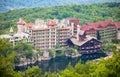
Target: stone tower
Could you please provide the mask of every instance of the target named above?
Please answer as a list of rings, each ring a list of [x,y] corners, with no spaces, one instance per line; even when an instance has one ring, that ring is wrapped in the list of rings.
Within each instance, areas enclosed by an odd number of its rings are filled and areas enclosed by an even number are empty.
[[[13,28],[11,26],[9,33],[10,36],[13,36],[14,34]]]

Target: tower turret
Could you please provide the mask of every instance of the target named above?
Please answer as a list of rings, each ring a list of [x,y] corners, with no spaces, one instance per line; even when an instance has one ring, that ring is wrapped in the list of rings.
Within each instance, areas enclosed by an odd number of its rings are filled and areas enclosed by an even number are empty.
[[[11,26],[9,33],[10,36],[13,36],[14,34],[13,28]]]

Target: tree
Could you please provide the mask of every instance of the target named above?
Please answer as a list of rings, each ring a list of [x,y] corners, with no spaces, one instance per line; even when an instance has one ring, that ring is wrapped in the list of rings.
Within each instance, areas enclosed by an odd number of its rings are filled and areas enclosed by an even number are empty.
[[[50,57],[55,57],[56,55],[56,51],[52,49],[49,49],[49,53]]]
[[[5,57],[13,51],[13,48],[11,43],[6,39],[1,39],[0,37],[0,44],[1,42],[0,47],[0,57],[3,56]]]
[[[19,54],[24,54],[22,55],[26,56],[26,58],[32,59],[33,47],[30,45],[26,43],[17,43],[15,47],[14,48],[15,51]]]
[[[43,52],[39,49],[36,49],[38,54],[41,56],[43,56]]]
[[[73,48],[69,48],[68,46],[65,50],[65,54],[70,55],[74,55],[78,52]]]
[[[56,73],[52,73],[46,72],[45,73],[43,77],[59,77]]]
[[[55,48],[57,49],[61,48],[60,44],[56,44]]]
[[[67,68],[58,72],[59,73],[51,73],[47,72],[43,75],[41,74],[42,72],[40,68],[38,66],[28,67],[28,69],[22,72],[18,71],[19,72],[14,71],[14,58],[15,54],[14,51],[9,51],[12,52],[6,55],[4,55],[4,52],[0,52],[1,53],[0,60],[0,77],[120,77],[120,52],[118,52],[115,50],[113,50],[113,54],[114,53],[112,57],[110,58],[104,59],[103,57],[99,62],[95,62],[91,61],[84,64],[81,64],[81,62],[78,62],[73,68],[70,63]],[[10,42],[6,42],[2,39],[0,39],[1,43],[0,48],[1,46],[0,50],[3,51],[10,49],[7,46],[10,44],[6,44]],[[54,51],[52,50],[51,50],[52,52]]]
[[[0,39],[0,44],[1,42],[0,47],[0,77],[13,77],[14,76],[13,72],[15,71],[13,71],[14,67],[14,62],[13,64],[14,60],[14,53],[11,47],[11,43],[5,39]]]
[[[20,61],[20,59],[17,53],[15,53],[14,62],[15,63],[19,63]]]
[[[103,51],[108,52],[112,52],[115,48],[116,50],[116,46],[114,44],[110,43],[107,43],[103,44]]]
[[[102,59],[97,65],[97,67],[95,71],[94,73],[93,71],[92,75],[91,73],[92,77],[97,77],[95,76],[100,77],[119,77],[120,75],[120,58],[119,60],[120,56],[120,52],[117,52],[115,50],[112,58],[105,59],[107,60]]]
[[[28,68],[24,73],[24,77],[40,77],[41,76],[41,72],[42,72],[40,68],[38,66],[34,66],[32,67],[28,67]]]
[[[76,18],[76,17],[80,18],[81,25],[85,24],[89,22],[92,22],[101,21],[113,19],[115,21],[120,21],[120,13],[119,6],[120,8],[120,3],[103,3],[101,4],[82,5],[72,5],[52,7],[45,8],[41,8],[35,7],[37,8],[22,9],[18,10],[14,10],[4,13],[0,13],[0,34],[8,33],[9,31],[9,27],[12,26],[15,28],[17,28],[13,25],[16,25],[16,21],[17,22],[19,18],[23,18],[28,22],[35,22],[33,21],[37,18],[45,19],[44,20],[57,18],[58,19],[62,19],[71,17]]]

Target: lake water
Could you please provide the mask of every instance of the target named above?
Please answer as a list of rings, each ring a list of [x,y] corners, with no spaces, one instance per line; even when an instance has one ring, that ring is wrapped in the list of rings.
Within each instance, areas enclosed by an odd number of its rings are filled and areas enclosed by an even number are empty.
[[[66,68],[69,63],[71,63],[72,67],[73,66],[77,63],[80,62],[80,59],[82,63],[85,63],[86,61],[96,59],[101,57],[105,57],[107,55],[104,53],[94,53],[92,54],[86,54],[79,57],[74,58],[63,56],[54,58],[47,61],[36,62],[36,63],[32,65],[32,64],[26,66],[16,67],[15,66],[15,70],[23,71],[26,70],[27,66],[32,66],[37,65],[41,68],[43,73],[46,72],[57,72],[58,70],[62,70]]]

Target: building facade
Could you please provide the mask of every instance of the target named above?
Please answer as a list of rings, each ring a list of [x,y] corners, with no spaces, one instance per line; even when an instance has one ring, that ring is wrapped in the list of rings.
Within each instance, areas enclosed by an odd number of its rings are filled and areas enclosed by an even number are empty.
[[[42,51],[48,51],[50,49],[54,49],[57,44],[58,44],[62,47],[66,46],[66,41],[70,36],[70,27],[60,24],[59,22],[59,25],[57,20],[50,20],[41,24],[40,21],[43,21],[41,20],[38,21],[37,19],[35,26],[34,24],[34,28],[33,26],[31,31],[32,33],[32,43],[35,48],[38,48]]]
[[[87,35],[93,36],[97,38],[100,38],[98,39],[104,42],[105,41],[111,41],[112,39],[116,39],[117,37],[117,29],[115,23],[111,20],[107,21],[101,21],[94,23],[88,23],[88,24],[84,26],[84,25],[80,28],[85,31]],[[99,35],[99,36],[98,37],[98,35]]]
[[[82,44],[83,42],[82,41],[86,41],[85,42],[90,41],[98,42],[98,44],[102,44],[98,41],[99,40],[102,41],[102,42],[107,41],[111,41],[113,39],[120,38],[120,29],[119,22],[116,22],[116,23],[111,20],[109,21],[101,21],[93,23],[89,23],[86,25],[80,26],[79,27],[80,23],[78,19],[79,18],[70,18],[64,19],[60,21],[56,19],[51,20],[47,20],[46,23],[44,20],[36,19],[35,23],[28,23],[24,21],[21,17],[17,23],[17,29],[18,29],[16,34],[14,34],[13,30],[11,27],[9,34],[5,35],[1,35],[0,37],[3,38],[7,38],[11,41],[10,42],[14,43],[18,41],[21,41],[29,43],[35,47],[36,48],[40,49],[42,51],[48,51],[50,49],[54,49],[57,44],[58,44],[62,47],[64,47],[68,45],[66,42],[70,37],[73,44],[75,44],[75,40],[81,40],[79,39],[83,40],[80,42],[78,41],[77,42]],[[87,37],[88,35],[97,38],[98,40],[95,40],[97,39],[93,38]],[[91,45],[87,43],[86,45]]]
[[[120,40],[120,22],[115,22],[115,24],[117,28],[117,39]]]
[[[27,23],[22,19],[20,18],[18,22],[16,23],[17,25],[17,33],[14,33],[13,29],[11,26],[9,33],[9,34],[0,35],[0,38],[3,38],[8,39],[12,44],[13,42],[13,45],[17,44],[15,43],[19,41],[29,43],[31,42],[30,32],[33,25],[33,23]]]
[[[74,36],[78,33],[77,32],[78,25],[80,25],[79,19],[77,18],[70,18],[66,19],[68,23],[68,24],[66,25],[71,26],[71,35]]]
[[[79,29],[77,34],[76,37],[73,37],[67,40],[67,45],[70,47],[74,48],[76,45],[78,49],[77,49],[79,53],[84,54],[88,54],[95,53],[101,51],[102,51],[102,42],[101,42],[95,38],[85,34],[85,32],[80,30],[79,32]]]

